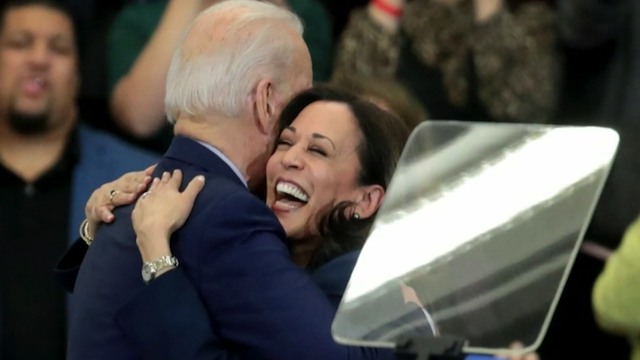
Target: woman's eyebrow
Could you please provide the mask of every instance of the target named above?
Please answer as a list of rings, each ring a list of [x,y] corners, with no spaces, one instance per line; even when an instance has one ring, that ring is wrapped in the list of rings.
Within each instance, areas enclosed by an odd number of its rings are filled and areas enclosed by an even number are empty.
[[[316,139],[324,139],[330,142],[330,143],[334,149],[334,150],[336,149],[335,145],[332,140],[325,136],[317,133],[313,133],[315,134],[312,134],[312,137]]]

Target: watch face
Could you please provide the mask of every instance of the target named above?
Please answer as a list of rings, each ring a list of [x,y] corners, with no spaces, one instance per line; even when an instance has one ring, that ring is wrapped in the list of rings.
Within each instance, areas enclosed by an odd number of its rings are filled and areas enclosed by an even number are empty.
[[[151,281],[153,278],[155,274],[155,269],[151,266],[148,264],[144,264],[142,268],[141,274],[144,281],[147,282]]]

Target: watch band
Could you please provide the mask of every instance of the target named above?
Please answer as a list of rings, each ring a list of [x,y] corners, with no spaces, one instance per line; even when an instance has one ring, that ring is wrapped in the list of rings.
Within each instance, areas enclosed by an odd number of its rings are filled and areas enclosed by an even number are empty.
[[[155,279],[157,272],[158,272],[168,267],[175,267],[179,266],[179,262],[177,258],[170,255],[166,255],[154,260],[150,262],[145,263],[142,268],[142,276],[145,283],[148,283],[154,279]]]

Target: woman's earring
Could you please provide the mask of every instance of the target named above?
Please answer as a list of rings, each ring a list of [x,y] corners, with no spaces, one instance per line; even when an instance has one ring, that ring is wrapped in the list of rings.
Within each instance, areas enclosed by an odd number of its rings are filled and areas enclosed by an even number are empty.
[[[353,217],[355,218],[353,219],[360,219],[360,215],[358,213],[354,213]]]

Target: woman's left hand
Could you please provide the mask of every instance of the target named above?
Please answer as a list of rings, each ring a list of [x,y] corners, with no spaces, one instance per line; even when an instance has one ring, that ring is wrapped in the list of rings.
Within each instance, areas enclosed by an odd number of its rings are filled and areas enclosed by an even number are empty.
[[[204,186],[204,176],[197,176],[191,180],[183,192],[178,191],[183,180],[181,170],[175,170],[172,174],[165,172],[161,179],[154,179],[149,190],[139,198],[132,213],[132,223],[137,236],[137,243],[144,262],[149,262],[166,255],[170,254],[169,240],[171,235],[185,223],[190,214],[197,196]]]
[[[509,360],[539,360],[539,356],[536,352],[533,352],[529,353],[516,355],[512,355],[508,357],[500,357]],[[519,342],[515,342],[509,347],[512,349],[521,349],[523,348],[523,344]]]

